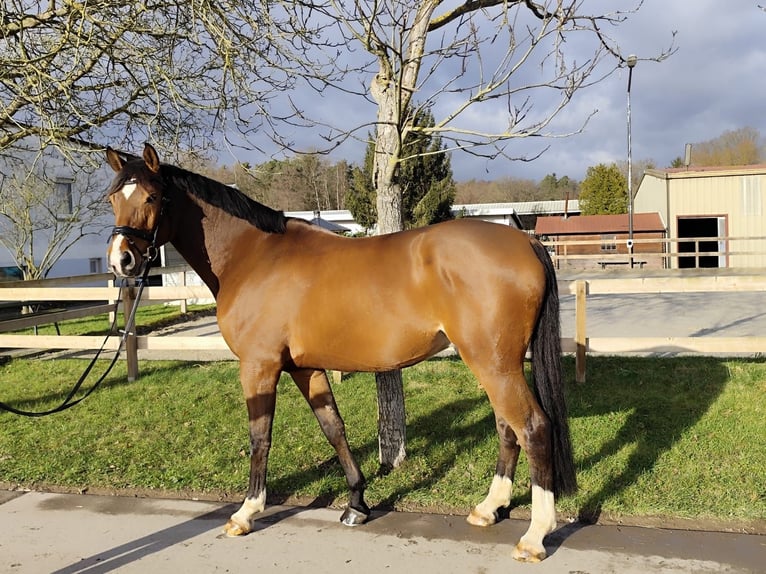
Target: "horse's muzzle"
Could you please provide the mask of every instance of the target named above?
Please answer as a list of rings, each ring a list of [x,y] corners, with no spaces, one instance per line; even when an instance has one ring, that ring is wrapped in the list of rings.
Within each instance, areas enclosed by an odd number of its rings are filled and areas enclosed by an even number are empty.
[[[113,235],[108,252],[108,264],[110,271],[119,277],[135,277],[141,274],[147,262],[145,258],[134,251],[132,242],[121,234]]]

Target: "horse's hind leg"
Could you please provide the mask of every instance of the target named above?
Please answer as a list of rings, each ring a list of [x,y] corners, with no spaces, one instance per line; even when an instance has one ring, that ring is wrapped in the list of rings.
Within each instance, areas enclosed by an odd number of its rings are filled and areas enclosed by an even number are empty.
[[[477,526],[490,526],[498,520],[498,510],[510,506],[513,482],[514,477],[520,451],[516,435],[508,423],[503,419],[496,416],[496,426],[500,443],[498,459],[494,476],[487,497],[471,511],[467,519],[470,524]]]
[[[469,358],[467,362],[484,386],[494,409],[500,437],[500,456],[488,497],[474,509],[468,519],[471,524],[486,525],[494,523],[494,511],[510,502],[511,482],[517,459],[519,445],[525,452],[529,462],[532,487],[532,513],[530,527],[513,550],[513,558],[527,562],[539,562],[547,556],[543,541],[544,537],[555,529],[556,523],[553,489],[553,475],[550,424],[527,385],[519,358],[519,367],[503,374],[493,370],[476,369]]]
[[[291,376],[311,407],[325,436],[336,451],[345,474],[350,491],[350,497],[349,504],[341,518],[341,522],[347,525],[352,526],[364,523],[370,515],[370,511],[364,500],[365,479],[358,466],[352,454],[346,438],[345,426],[339,412],[328,380],[324,370],[300,370],[291,372]]]

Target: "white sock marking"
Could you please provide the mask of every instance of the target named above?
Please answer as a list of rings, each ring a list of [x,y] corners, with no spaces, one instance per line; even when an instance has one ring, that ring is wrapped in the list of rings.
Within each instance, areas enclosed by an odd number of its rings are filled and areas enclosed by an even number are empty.
[[[483,516],[489,516],[495,514],[499,508],[509,506],[511,500],[512,488],[513,484],[510,478],[504,476],[494,475],[487,497],[476,507],[476,511]]]
[[[263,491],[253,498],[246,498],[239,510],[232,515],[231,518],[237,524],[250,526],[250,522],[253,517],[265,509],[266,493],[264,489]]]
[[[532,498],[531,521],[529,529],[521,539],[521,541],[543,549],[543,538],[556,528],[555,502],[553,492],[545,490],[536,485],[532,485]]]

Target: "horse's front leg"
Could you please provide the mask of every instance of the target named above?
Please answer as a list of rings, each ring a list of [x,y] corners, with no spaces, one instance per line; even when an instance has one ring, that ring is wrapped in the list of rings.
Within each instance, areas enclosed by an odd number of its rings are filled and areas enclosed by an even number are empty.
[[[271,443],[272,426],[276,401],[276,390],[281,368],[277,366],[268,367],[261,364],[240,362],[240,379],[247,407],[249,420],[250,454],[250,479],[246,497],[242,505],[230,518],[223,530],[228,536],[237,536],[249,533],[252,529],[252,521],[255,515],[264,510],[266,502],[266,481],[268,457]]]
[[[364,499],[365,479],[349,447],[346,436],[344,423],[339,413],[325,370],[299,370],[290,373],[301,392],[311,407],[324,434],[335,450],[345,474],[350,491],[350,497],[349,504],[341,518],[341,522],[346,525],[352,526],[365,523],[371,513]]]

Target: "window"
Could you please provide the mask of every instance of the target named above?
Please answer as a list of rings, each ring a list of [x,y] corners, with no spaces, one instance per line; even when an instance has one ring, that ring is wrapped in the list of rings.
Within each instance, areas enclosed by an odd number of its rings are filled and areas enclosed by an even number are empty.
[[[103,273],[103,265],[102,258],[90,258],[89,262],[90,268],[90,274],[98,274]]]
[[[616,252],[617,248],[617,238],[615,234],[602,234],[601,237],[601,252],[608,253],[612,253]]]
[[[54,181],[54,193],[60,204],[62,213],[66,215],[72,214],[73,209],[72,185],[74,180],[72,178],[64,177],[57,177]]]

